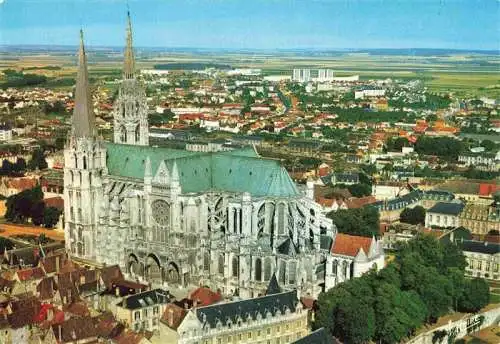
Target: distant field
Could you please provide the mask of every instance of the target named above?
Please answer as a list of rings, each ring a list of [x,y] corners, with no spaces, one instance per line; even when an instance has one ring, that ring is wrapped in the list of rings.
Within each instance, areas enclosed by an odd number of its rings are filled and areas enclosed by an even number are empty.
[[[439,72],[431,73],[432,80],[426,82],[426,85],[432,90],[440,92],[452,91],[460,95],[470,94],[471,93],[479,96],[484,95],[499,99],[500,97],[500,72],[487,73],[481,72],[445,73]]]
[[[332,68],[338,76],[359,75],[363,79],[383,79],[387,78],[412,79],[423,79],[429,89],[436,92],[453,92],[459,96],[485,96],[500,98],[500,57],[479,55],[430,56],[410,56],[354,54],[340,54],[336,56],[283,56],[260,53],[207,53],[203,54],[185,53],[170,53],[139,59],[138,68],[148,69],[153,68],[155,64],[176,63],[209,63],[221,65],[228,65],[234,68],[261,68],[264,75],[291,75],[293,68]],[[0,55],[0,70],[8,68],[24,69],[29,68],[29,73],[41,73],[49,77],[62,78],[75,77],[76,51],[74,55],[45,54],[16,56],[12,55]],[[120,76],[121,58],[117,55],[89,54],[89,68],[91,76],[97,78]],[[37,69],[32,67],[60,66],[59,70]]]

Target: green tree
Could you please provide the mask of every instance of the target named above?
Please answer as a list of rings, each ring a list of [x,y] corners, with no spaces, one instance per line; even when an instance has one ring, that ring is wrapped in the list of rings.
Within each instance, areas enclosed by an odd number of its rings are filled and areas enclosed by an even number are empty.
[[[395,343],[399,342],[405,337],[409,336],[415,329],[423,324],[426,318],[427,310],[425,306],[416,293],[412,292],[403,292],[396,286],[388,283],[379,285],[376,289],[375,313],[376,325],[376,338],[383,343]]]
[[[396,138],[389,138],[386,144],[386,147],[387,151],[392,151],[401,152],[403,147],[407,147],[409,146],[409,142],[407,138],[403,137],[398,137]]]
[[[449,161],[453,161],[457,160],[459,154],[465,151],[465,146],[463,142],[457,139],[449,137],[431,137],[423,135],[419,137],[415,145],[415,150],[418,154],[429,155],[433,155],[441,157],[441,158]]]
[[[60,210],[54,207],[47,207],[44,209],[43,218],[43,224],[45,228],[53,228],[58,222],[61,214]]]
[[[27,168],[27,164],[25,159],[21,157],[19,157],[18,159],[17,157],[16,165],[15,163],[14,169],[19,172],[24,172]]]
[[[60,150],[64,149],[65,144],[66,140],[65,138],[60,136],[55,139],[55,143],[54,144],[56,148],[56,149]]]
[[[380,224],[379,219],[379,211],[375,208],[370,206],[357,209],[341,209],[331,212],[327,216],[334,221],[332,222],[336,225],[339,232],[354,235],[368,236],[369,237],[379,235],[379,228]]]
[[[375,334],[375,314],[372,307],[356,298],[351,297],[341,300],[337,309],[336,320],[336,327],[335,332],[342,342],[355,344],[358,343],[367,343]]]
[[[488,303],[489,292],[487,283],[482,279],[467,281],[464,277],[465,264],[462,252],[451,243],[442,243],[432,236],[420,234],[413,239],[403,244],[394,261],[377,273],[369,272],[356,279],[339,284],[326,292],[319,295],[315,308],[317,314],[313,328],[324,327],[331,333],[347,343],[377,342],[386,343],[397,343],[415,334],[415,330],[426,322],[431,323],[454,308],[463,311],[476,311]]]
[[[350,185],[347,187],[352,196],[357,197],[362,197],[371,195],[372,190],[371,186],[366,184],[358,183],[359,184],[354,184]]]
[[[493,141],[489,140],[484,140],[481,142],[481,146],[485,148],[486,151],[492,151],[496,149],[496,145]]]
[[[466,280],[464,290],[462,296],[459,301],[459,310],[467,312],[476,312],[487,305],[489,302],[490,293],[489,292],[489,286],[487,282],[483,279],[479,278],[475,278],[467,281]]]
[[[45,159],[45,155],[41,149],[35,149],[32,154],[31,161],[30,159],[29,165],[29,169],[32,170],[37,170],[35,169],[41,170],[45,169],[48,167],[47,163]]]
[[[401,212],[400,217],[400,221],[406,223],[412,224],[415,225],[419,224],[423,224],[425,223],[426,211],[422,206],[416,206],[412,208],[406,208]]]
[[[6,203],[6,210],[5,217],[7,221],[23,223],[30,219],[32,219],[33,224],[39,225],[43,223],[43,216],[45,205],[43,201],[43,193],[39,185],[33,189],[25,190],[17,194],[8,197]]]
[[[5,159],[4,159],[2,163],[1,170],[1,174],[6,175],[11,175],[13,171],[13,165],[9,160]]]
[[[361,165],[361,168],[367,175],[372,176],[377,173],[377,169],[375,164],[365,164]],[[361,174],[360,176],[360,182],[361,180]]]

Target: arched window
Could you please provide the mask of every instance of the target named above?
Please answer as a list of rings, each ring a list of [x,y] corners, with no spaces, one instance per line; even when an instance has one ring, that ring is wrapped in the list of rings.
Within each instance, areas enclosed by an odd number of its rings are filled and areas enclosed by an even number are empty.
[[[279,270],[279,281],[282,285],[286,284],[286,262],[284,261],[280,261]]]
[[[74,154],[74,160],[75,168],[78,168],[78,161],[77,156],[78,155]]]
[[[296,276],[297,264],[295,261],[291,261],[288,265],[288,280],[289,284],[293,284],[292,285],[296,283]]]
[[[261,281],[262,279],[262,262],[260,258],[257,258],[255,261],[255,280],[257,281]]]
[[[87,161],[86,156],[83,156],[83,169],[87,169]]]
[[[336,275],[337,274],[338,266],[338,262],[337,260],[333,260],[332,267],[332,273]]]
[[[234,277],[238,277],[239,273],[239,263],[238,258],[236,255],[232,260],[232,276]]]
[[[270,280],[272,271],[272,265],[270,257],[265,260],[264,269],[264,280],[266,281]]]
[[[120,131],[120,142],[125,143],[127,142],[127,135],[126,130],[124,126],[121,126]]]
[[[343,272],[344,278],[347,278],[348,276],[348,264],[345,260],[343,263]]]
[[[135,141],[137,144],[140,140],[140,125],[137,125],[135,131]]]
[[[219,274],[224,275],[224,254],[220,254],[218,260],[218,270]]]
[[[209,271],[210,269],[210,254],[209,252],[205,252],[204,257],[204,269],[205,271]]]
[[[286,205],[283,203],[279,203],[277,207],[278,217],[277,215],[277,220],[278,234],[281,235],[285,234],[286,222],[287,221],[286,216]]]

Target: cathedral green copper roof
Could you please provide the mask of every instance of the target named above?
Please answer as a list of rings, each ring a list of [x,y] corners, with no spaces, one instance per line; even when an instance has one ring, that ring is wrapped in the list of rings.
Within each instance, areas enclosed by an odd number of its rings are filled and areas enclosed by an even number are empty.
[[[287,172],[278,161],[259,157],[254,149],[242,149],[230,151],[212,153],[194,152],[161,147],[142,146],[107,143],[107,167],[110,175],[139,179],[143,179],[146,157],[150,158],[152,172],[154,177],[161,161],[165,161],[166,168],[171,172],[175,161],[178,169],[180,182],[183,193],[210,191],[249,192],[252,196],[259,197],[267,196],[282,197],[295,196],[300,193]]]

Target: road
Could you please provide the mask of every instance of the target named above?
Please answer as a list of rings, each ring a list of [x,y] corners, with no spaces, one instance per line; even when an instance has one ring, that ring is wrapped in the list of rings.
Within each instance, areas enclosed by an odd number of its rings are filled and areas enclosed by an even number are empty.
[[[7,237],[18,235],[23,235],[21,234],[38,236],[41,234],[45,234],[45,236],[51,239],[60,241],[64,241],[64,233],[59,231],[53,230],[44,229],[40,227],[24,225],[7,224],[3,223],[5,224],[0,224],[0,236]]]

